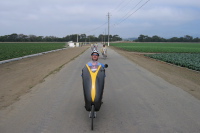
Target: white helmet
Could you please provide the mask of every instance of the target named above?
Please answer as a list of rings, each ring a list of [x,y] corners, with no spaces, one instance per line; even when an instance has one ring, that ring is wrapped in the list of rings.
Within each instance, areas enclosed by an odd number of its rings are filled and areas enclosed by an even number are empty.
[[[97,53],[99,57],[99,54],[97,50],[92,50],[94,51],[90,54],[93,55],[93,53]]]

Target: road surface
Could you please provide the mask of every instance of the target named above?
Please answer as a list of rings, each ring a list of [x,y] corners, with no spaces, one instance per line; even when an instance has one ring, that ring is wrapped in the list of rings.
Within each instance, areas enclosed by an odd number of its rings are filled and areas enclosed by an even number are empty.
[[[97,118],[94,119],[94,130],[90,131],[90,120],[87,112],[84,107],[84,100],[82,87],[81,70],[86,63],[90,60],[90,49],[89,49],[81,55],[67,64],[58,72],[47,77],[45,81],[32,88],[32,91],[21,97],[19,101],[8,107],[0,111],[0,133],[81,133],[95,132],[116,133],[196,133],[200,133],[200,101],[181,89],[175,86],[170,84],[159,77],[142,68],[114,51],[108,48],[108,57],[105,61],[101,56],[99,60],[102,63],[106,63],[110,66],[106,70],[106,77],[103,101],[104,102],[99,112],[97,112]]]

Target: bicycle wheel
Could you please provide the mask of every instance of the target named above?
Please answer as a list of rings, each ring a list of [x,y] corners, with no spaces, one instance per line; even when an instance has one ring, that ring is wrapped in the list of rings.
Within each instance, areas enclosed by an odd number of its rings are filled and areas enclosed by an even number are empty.
[[[104,59],[106,59],[107,55],[107,52],[105,50],[103,55]]]
[[[94,115],[94,105],[92,105],[91,112],[91,130],[93,130],[93,120],[95,116]]]
[[[103,55],[103,59],[106,59],[106,55],[104,53]]]

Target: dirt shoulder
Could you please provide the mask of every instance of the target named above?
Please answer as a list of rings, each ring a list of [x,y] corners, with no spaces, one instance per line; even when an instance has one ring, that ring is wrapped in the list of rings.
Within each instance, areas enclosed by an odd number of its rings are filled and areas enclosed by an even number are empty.
[[[31,88],[40,83],[44,81],[45,77],[60,70],[63,66],[75,58],[89,48],[89,46],[82,47],[76,48],[71,48],[51,53],[45,54],[40,56],[28,58],[17,61],[12,62],[3,64],[0,64],[0,110],[10,105],[19,99],[23,95],[31,90]],[[179,67],[145,57],[142,53],[137,53],[124,51],[113,47],[110,47],[120,54],[126,57],[137,64],[162,78],[168,82],[176,86],[181,88],[195,97],[200,99],[200,73],[184,68]]]

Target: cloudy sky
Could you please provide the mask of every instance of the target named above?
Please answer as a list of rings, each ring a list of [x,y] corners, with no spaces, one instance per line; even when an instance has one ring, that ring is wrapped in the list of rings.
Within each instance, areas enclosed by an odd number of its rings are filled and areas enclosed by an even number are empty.
[[[0,36],[7,35],[14,33],[20,34],[42,36],[48,36],[65,37],[66,35],[77,34],[95,35],[96,37],[100,34],[108,34],[108,12],[110,17],[110,35],[118,35],[123,38],[136,37],[142,34],[150,36],[157,35],[164,38],[177,37],[188,35],[195,37],[200,37],[200,0],[0,0]]]

